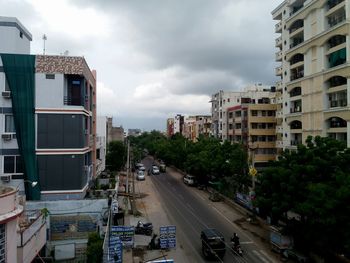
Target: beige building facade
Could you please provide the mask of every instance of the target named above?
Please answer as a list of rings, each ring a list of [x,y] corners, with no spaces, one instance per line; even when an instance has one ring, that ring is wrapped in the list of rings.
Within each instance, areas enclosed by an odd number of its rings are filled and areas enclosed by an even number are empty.
[[[307,136],[327,136],[346,142],[348,147],[350,146],[349,130],[350,114],[348,103],[350,99],[350,65],[349,61],[350,43],[350,23],[348,19],[350,12],[350,0],[318,0],[308,1],[296,0],[294,1],[283,1],[272,13],[273,19],[278,21],[275,27],[275,32],[279,35],[276,39],[276,45],[278,49],[275,60],[282,63],[276,69],[276,75],[282,79],[276,83],[277,94],[276,98],[277,106],[277,145],[280,149],[293,148],[297,145],[305,142]]]

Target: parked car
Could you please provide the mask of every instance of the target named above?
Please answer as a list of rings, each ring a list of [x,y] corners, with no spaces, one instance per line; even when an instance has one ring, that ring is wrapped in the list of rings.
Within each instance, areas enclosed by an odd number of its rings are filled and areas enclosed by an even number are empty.
[[[184,183],[190,186],[194,186],[196,182],[195,177],[196,176],[188,175],[189,174],[185,175],[183,179]]]
[[[160,174],[159,168],[157,166],[153,165],[152,168],[152,174],[155,175]]]
[[[166,171],[166,165],[164,163],[160,164],[160,165],[159,169],[160,167],[160,172],[165,173]]]
[[[201,231],[202,251],[203,254],[205,258],[213,257],[217,257],[217,256],[222,259],[224,256],[226,252],[226,247],[225,240],[223,236],[218,230],[214,229],[209,229],[209,228]]]
[[[144,171],[139,170],[137,173],[136,178],[137,180],[142,181],[140,180],[145,180],[145,175]]]
[[[288,249],[284,251],[282,255],[286,258],[289,259],[293,260],[295,262],[301,263],[305,263],[310,262],[307,256],[304,255],[296,251],[291,249]]]
[[[140,171],[145,171],[146,170],[144,166],[143,167],[143,163],[141,167],[140,165],[138,169]]]

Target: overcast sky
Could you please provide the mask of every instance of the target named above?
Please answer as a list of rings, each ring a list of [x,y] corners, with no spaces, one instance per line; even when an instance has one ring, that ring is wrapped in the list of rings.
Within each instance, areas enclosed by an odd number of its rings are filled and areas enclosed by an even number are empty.
[[[68,50],[71,56],[84,56],[91,69],[97,69],[97,106],[99,115],[113,116],[115,124],[128,128],[154,129],[165,130],[166,119],[178,113],[185,114],[210,114],[209,96],[219,90],[238,90],[247,85],[259,82],[268,85],[273,85],[275,80],[274,71],[275,44],[274,23],[271,17],[271,12],[281,1],[275,0],[97,0],[0,0],[1,11],[0,16],[16,16],[32,34],[31,54],[41,54],[43,50],[42,34],[47,34],[46,48],[47,54],[61,54]]]

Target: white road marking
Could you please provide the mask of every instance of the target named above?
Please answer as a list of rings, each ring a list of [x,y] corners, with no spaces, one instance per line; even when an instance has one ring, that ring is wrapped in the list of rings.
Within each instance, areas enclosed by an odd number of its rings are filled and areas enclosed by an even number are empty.
[[[264,255],[266,258],[270,260],[270,261],[275,263],[276,261],[269,256],[264,250],[260,250],[260,253]]]
[[[187,206],[193,211],[194,211],[193,207],[188,203],[186,203]]]
[[[242,242],[239,243],[243,245],[248,244],[254,244],[254,242],[250,241],[244,241]]]
[[[231,221],[231,220],[226,217],[223,213],[219,211],[216,207],[212,206],[213,209],[219,214],[228,222],[233,226],[236,228],[240,228],[237,225],[232,222]],[[243,231],[241,231],[242,235],[243,233],[244,235],[250,242],[254,243],[252,239]]]
[[[205,201],[206,199],[196,192],[194,192],[198,197]]]
[[[268,260],[263,257],[262,256],[258,251],[254,250],[252,252],[261,260],[266,263],[270,263]]]

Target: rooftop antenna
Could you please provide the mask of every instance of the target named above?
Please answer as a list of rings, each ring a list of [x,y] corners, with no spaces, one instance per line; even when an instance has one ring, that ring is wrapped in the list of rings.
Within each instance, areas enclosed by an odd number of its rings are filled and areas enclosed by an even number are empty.
[[[43,46],[44,44],[43,51],[43,55],[45,55],[46,49],[45,50],[45,45],[47,38],[48,37],[44,34],[42,38],[43,40]]]

